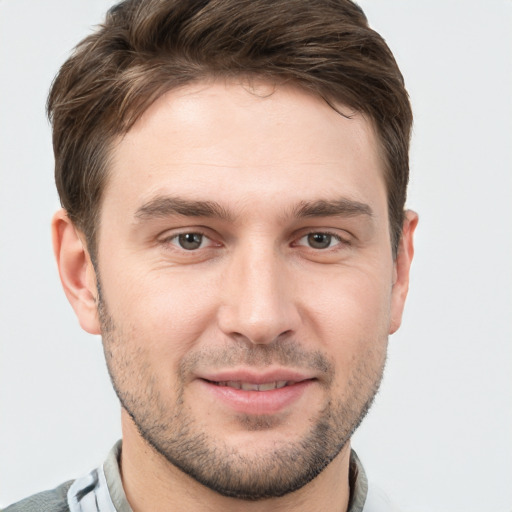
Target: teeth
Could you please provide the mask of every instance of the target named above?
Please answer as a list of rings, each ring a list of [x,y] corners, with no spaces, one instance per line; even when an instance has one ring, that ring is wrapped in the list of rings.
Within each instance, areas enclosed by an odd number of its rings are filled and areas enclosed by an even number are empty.
[[[258,391],[259,389],[259,385],[250,383],[242,382],[240,388],[241,389],[247,391]]]
[[[277,382],[271,382],[267,383],[261,384],[257,387],[261,391],[265,391],[272,390],[277,388]]]
[[[236,389],[240,389],[246,391],[266,391],[283,388],[287,385],[293,384],[295,382],[282,380],[283,381],[277,381],[260,384],[251,383],[247,382],[235,381],[221,381],[217,383],[219,386],[223,386],[230,387]]]

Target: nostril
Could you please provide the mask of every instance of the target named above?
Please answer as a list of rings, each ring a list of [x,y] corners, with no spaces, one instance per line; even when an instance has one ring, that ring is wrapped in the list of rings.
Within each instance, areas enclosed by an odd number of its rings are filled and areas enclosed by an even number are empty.
[[[257,345],[263,345],[287,338],[296,333],[301,322],[301,317],[293,301],[284,293],[278,296],[274,295],[265,302],[261,296],[259,301],[242,300],[243,298],[236,299],[232,294],[224,298],[222,303],[217,310],[217,325],[223,333],[232,339],[238,339]]]

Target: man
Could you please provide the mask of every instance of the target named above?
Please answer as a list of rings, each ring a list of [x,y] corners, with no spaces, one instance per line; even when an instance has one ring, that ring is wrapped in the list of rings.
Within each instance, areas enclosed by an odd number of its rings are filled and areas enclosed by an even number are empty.
[[[408,148],[412,116],[402,77],[386,44],[369,26],[360,8],[347,0],[220,0],[216,1],[128,0],[113,8],[98,31],[84,40],[60,70],[50,92],[48,108],[53,125],[57,185],[63,208],[53,218],[53,244],[64,290],[84,330],[102,336],[108,370],[122,406],[123,440],[114,447],[106,462],[88,475],[6,508],[10,512],[18,510],[183,511],[277,510],[370,512],[392,509],[368,486],[362,465],[350,447],[350,438],[372,403],[382,377],[389,335],[398,329],[407,292],[417,215],[404,209],[408,173]]]

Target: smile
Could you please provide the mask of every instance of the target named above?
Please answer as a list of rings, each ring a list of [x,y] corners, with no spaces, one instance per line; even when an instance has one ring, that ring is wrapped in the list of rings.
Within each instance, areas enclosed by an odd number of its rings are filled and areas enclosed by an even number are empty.
[[[223,386],[228,387],[239,390],[248,391],[269,391],[283,388],[292,385],[296,383],[295,381],[291,381],[283,380],[264,383],[255,383],[240,381],[228,381],[212,382],[219,386]]]
[[[268,415],[282,412],[300,401],[302,397],[311,392],[310,389],[314,389],[317,378],[304,378],[297,375],[295,379],[291,375],[287,375],[288,379],[280,378],[258,377],[247,375],[243,377],[231,375],[229,379],[218,376],[214,378],[201,378],[197,381],[203,388],[204,392],[214,398],[214,403],[234,412],[249,415]]]

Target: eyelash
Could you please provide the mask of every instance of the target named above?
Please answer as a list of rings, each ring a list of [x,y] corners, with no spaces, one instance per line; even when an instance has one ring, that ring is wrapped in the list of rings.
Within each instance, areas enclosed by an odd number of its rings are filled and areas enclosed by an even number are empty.
[[[332,250],[336,250],[336,246],[347,246],[352,245],[350,241],[340,236],[339,234],[328,231],[309,231],[293,241],[291,246],[303,246],[314,251],[325,252]],[[174,234],[162,240],[162,244],[170,244],[174,246],[179,250],[192,253],[197,251],[200,249],[207,249],[210,247],[201,247],[206,239],[213,243],[213,246],[220,246],[220,243],[215,244],[212,239],[205,233],[199,230],[192,230]],[[330,237],[329,246],[324,248],[314,247],[308,244],[301,244],[300,241],[314,235],[320,235]],[[188,249],[182,246],[179,241],[179,238],[187,235],[198,235],[201,237],[200,246],[196,248],[192,248]],[[332,239],[338,242],[331,246]]]
[[[198,235],[202,238],[200,244],[202,245],[205,239],[210,240],[212,243],[213,239],[203,232],[199,230],[190,231],[186,231],[179,233],[174,234],[162,240],[162,243],[166,245],[170,244],[177,247],[179,251],[180,250],[187,252],[194,252],[200,249],[206,248],[201,246],[196,249],[187,249],[179,245],[179,238],[188,235]],[[176,241],[176,243],[173,242]]]
[[[308,243],[307,247],[313,250],[324,251],[328,251],[329,249],[334,250],[339,245],[350,245],[350,241],[341,237],[339,234],[327,231],[311,231],[301,236],[294,244],[301,245],[297,243],[303,239],[307,238],[311,236],[318,235],[326,236],[338,242],[332,246],[331,246],[329,242],[329,246],[324,248],[312,247]]]

